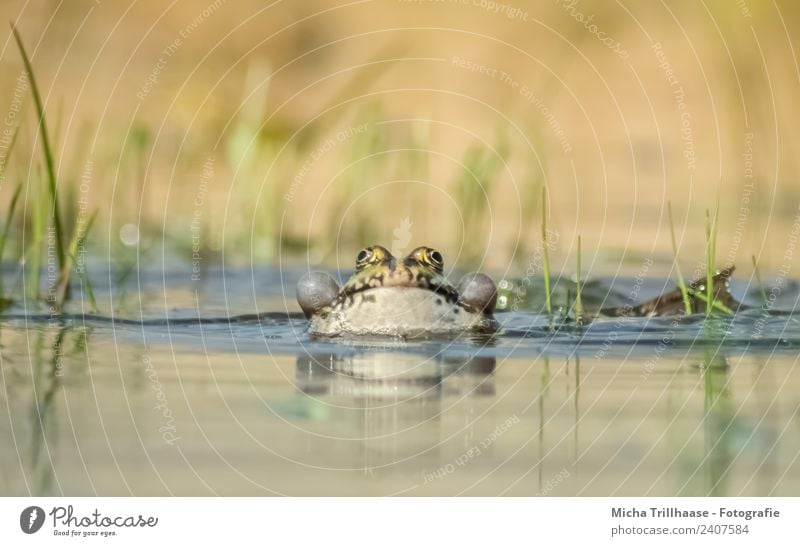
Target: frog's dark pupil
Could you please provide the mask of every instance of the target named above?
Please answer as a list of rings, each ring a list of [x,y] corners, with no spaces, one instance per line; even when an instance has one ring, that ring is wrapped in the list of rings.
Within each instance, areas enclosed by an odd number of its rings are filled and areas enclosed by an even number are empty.
[[[433,251],[431,254],[431,258],[436,265],[442,264],[442,258],[441,254],[437,251]]]
[[[362,262],[366,260],[369,256],[369,252],[365,249],[361,250],[357,256],[357,260],[358,262]]]

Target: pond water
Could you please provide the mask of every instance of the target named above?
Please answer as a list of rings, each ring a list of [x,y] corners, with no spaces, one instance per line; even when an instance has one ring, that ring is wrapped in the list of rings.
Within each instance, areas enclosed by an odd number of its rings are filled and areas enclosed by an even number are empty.
[[[0,322],[0,435],[0,486],[4,495],[791,495],[800,490],[800,321],[791,312],[800,293],[794,283],[783,286],[769,312],[756,306],[731,318],[602,319],[581,328],[559,321],[551,329],[531,288],[514,311],[496,314],[503,327],[498,335],[419,340],[309,338],[294,301],[294,284],[301,271],[208,269],[201,284],[191,284],[183,271],[138,274],[113,290],[96,281],[100,309],[116,309],[101,319],[81,318],[82,304],[73,304],[68,319],[48,320],[40,308],[17,305]],[[645,298],[672,284],[665,279],[620,278],[594,281],[586,286],[586,302],[620,302],[635,285],[637,297]],[[227,316],[268,312],[262,320],[198,323],[160,319]],[[733,295],[752,303],[751,287],[734,282]]]

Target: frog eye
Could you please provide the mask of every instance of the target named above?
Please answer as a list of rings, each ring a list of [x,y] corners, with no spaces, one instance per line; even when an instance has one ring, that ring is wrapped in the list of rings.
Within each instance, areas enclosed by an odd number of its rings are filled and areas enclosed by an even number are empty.
[[[358,254],[356,258],[356,267],[364,267],[369,263],[372,258],[374,254],[371,248],[368,247],[361,250]]]
[[[440,252],[436,250],[432,249],[428,249],[425,254],[426,261],[427,261],[432,265],[440,272],[443,268],[443,258]]]

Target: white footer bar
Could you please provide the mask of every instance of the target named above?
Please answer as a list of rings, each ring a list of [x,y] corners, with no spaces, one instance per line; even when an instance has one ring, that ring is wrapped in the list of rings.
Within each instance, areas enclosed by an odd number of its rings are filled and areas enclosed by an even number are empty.
[[[589,544],[771,544],[800,544],[800,499],[789,498],[441,498],[1,498],[0,544],[160,544],[197,539],[202,545],[226,540],[238,543],[297,544],[317,543],[326,546],[364,544],[384,546],[418,544],[500,545],[537,544],[550,540],[557,544],[585,540]]]

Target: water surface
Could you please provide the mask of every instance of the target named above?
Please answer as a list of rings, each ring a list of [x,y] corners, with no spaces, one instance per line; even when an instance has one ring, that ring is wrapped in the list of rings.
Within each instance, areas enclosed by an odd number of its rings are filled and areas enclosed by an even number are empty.
[[[420,340],[354,339],[311,339],[292,299],[298,271],[211,270],[202,286],[187,285],[184,275],[140,275],[128,291],[97,289],[108,320],[49,320],[33,317],[43,310],[19,305],[0,323],[0,355],[2,359],[0,481],[5,495],[794,495],[800,489],[800,374],[797,369],[800,325],[791,312],[799,292],[788,286],[769,313],[757,308],[730,319],[605,319],[581,328],[559,322],[552,328],[527,296],[516,312],[497,313],[504,329],[497,335]],[[631,278],[595,282],[588,287],[587,301],[620,301],[633,284]],[[264,320],[206,324],[188,321],[139,324],[115,320],[227,316],[271,312]],[[670,281],[647,282],[639,295],[647,297]],[[752,303],[747,286],[733,285],[735,295]]]

